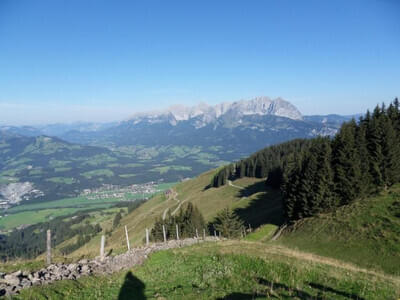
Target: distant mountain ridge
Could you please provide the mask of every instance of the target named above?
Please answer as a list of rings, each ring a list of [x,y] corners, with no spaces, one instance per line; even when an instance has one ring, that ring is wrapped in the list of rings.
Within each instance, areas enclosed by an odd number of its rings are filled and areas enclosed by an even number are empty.
[[[296,107],[286,100],[279,98],[273,100],[267,97],[258,97],[250,100],[242,100],[234,102],[226,102],[211,106],[203,103],[190,107],[179,105],[172,106],[165,110],[161,111],[138,113],[126,121],[135,124],[142,122],[154,123],[158,123],[167,121],[174,126],[181,121],[188,121],[193,120],[196,128],[200,128],[217,121],[220,117],[228,117],[231,119],[236,119],[239,125],[241,116],[256,115],[262,116],[269,115],[273,116],[284,117],[295,120],[302,120],[302,115]]]
[[[252,99],[214,105],[200,104],[192,107],[174,106],[163,111],[137,114],[122,122],[100,124],[87,122],[80,122],[69,124],[54,124],[38,126],[0,126],[0,184],[31,182],[45,194],[46,199],[56,199],[62,196],[76,195],[82,189],[107,183],[124,185],[159,180],[170,182],[178,181],[184,178],[193,177],[207,170],[247,156],[265,147],[298,138],[311,138],[319,135],[326,136],[334,135],[343,122],[349,120],[350,116],[329,115],[325,116],[303,116],[297,108],[289,102],[280,98],[272,100],[266,96]]]
[[[204,103],[189,107],[181,105],[176,105],[164,110],[148,112],[137,113],[123,121],[114,123],[98,123],[82,122],[70,124],[53,124],[36,127],[0,127],[0,131],[4,134],[14,134],[30,136],[37,136],[42,135],[55,136],[69,142],[84,145],[90,145],[106,147],[113,149],[121,147],[135,147],[154,148],[176,146],[183,147],[201,147],[205,150],[211,147],[219,147],[225,151],[220,151],[222,160],[237,159],[267,146],[287,141],[296,138],[311,138],[317,136],[333,136],[344,121],[351,120],[350,116],[329,115],[325,116],[303,116],[299,110],[291,103],[281,98],[273,99],[264,96],[242,101],[226,102],[215,105],[208,105]]]

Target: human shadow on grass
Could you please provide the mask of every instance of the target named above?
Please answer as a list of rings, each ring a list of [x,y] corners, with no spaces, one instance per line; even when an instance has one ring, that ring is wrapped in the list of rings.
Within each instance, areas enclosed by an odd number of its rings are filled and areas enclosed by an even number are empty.
[[[144,293],[145,288],[145,284],[139,279],[132,274],[132,272],[128,272],[125,277],[125,279],[119,293],[118,300],[133,300],[131,299],[140,300],[145,300],[146,298],[145,294]]]

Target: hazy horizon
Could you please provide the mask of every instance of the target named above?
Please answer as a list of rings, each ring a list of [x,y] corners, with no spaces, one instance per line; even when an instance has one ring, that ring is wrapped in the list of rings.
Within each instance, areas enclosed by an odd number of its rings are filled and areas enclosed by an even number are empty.
[[[101,110],[95,108],[94,111],[98,113],[98,118],[90,119],[69,118],[67,115],[65,119],[56,116],[55,118],[46,120],[40,119],[36,121],[31,121],[30,123],[24,122],[5,122],[4,119],[0,120],[0,126],[39,126],[55,124],[63,124],[86,123],[110,123],[123,121],[128,119],[139,113],[148,113],[164,111],[171,107],[179,105],[189,106],[193,106],[206,103],[208,105],[214,105],[203,101],[193,104],[185,105],[181,103],[176,103],[152,110],[142,110],[134,111],[131,113],[127,113],[127,110],[123,108],[117,108],[113,113],[121,113],[120,117],[108,118],[104,115],[112,111],[113,107],[102,108]],[[317,115],[335,115],[349,116],[362,114],[365,112],[356,112],[348,114],[333,113],[325,113],[307,114],[302,112],[301,108],[295,105],[304,116]],[[89,106],[74,106],[68,108],[71,109],[71,113],[85,110],[92,113],[93,107]],[[233,101],[223,101],[226,102],[233,102],[243,100],[249,100],[256,97],[241,99],[237,99]],[[22,118],[27,112],[25,111],[18,111]],[[35,107],[29,107],[29,112],[32,113]],[[52,106],[53,109],[57,109],[57,106]],[[18,105],[13,106],[18,110]],[[39,110],[41,106],[35,108]],[[63,107],[64,112],[67,107]],[[369,110],[374,109],[371,106]],[[0,108],[2,105],[0,102]],[[13,118],[15,118],[14,114]]]

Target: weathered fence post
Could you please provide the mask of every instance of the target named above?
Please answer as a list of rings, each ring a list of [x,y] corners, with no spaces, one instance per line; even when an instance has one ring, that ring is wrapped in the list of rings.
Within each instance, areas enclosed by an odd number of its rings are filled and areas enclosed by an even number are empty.
[[[104,259],[104,255],[105,241],[105,237],[103,234],[101,237],[100,253],[100,260],[103,261]]]
[[[206,232],[204,228],[203,229],[203,240],[207,239],[206,238]]]
[[[163,227],[163,233],[164,243],[168,242],[167,241],[166,233],[165,226],[166,225],[161,226]]]
[[[251,224],[249,224],[249,231],[251,234],[252,231]]]
[[[149,231],[146,227],[146,246],[150,245],[149,244]]]
[[[179,240],[179,227],[177,223],[176,226],[176,239]]]
[[[217,234],[215,229],[214,232],[214,237],[217,238]]]
[[[197,240],[199,237],[198,233],[198,229],[196,227],[196,236]]]
[[[126,224],[125,226],[125,230],[127,245],[128,251],[130,251],[130,246],[128,232]]]
[[[221,235],[222,236],[220,231],[219,234],[219,239],[221,239]]]
[[[51,263],[51,233],[50,229],[48,230],[47,231],[47,251],[46,262],[49,266]]]

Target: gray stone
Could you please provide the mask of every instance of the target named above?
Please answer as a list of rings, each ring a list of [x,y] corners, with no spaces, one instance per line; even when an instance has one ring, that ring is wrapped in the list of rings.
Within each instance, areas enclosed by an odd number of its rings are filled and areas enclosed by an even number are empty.
[[[7,276],[6,274],[3,281],[9,285],[18,285],[20,283],[20,279],[14,275],[12,274],[8,274]]]
[[[24,288],[29,287],[33,284],[32,283],[29,279],[25,278],[23,278],[20,283],[20,285]]]
[[[80,264],[87,264],[89,261],[87,259],[83,259],[78,262]]]
[[[10,274],[11,275],[18,277],[22,275],[22,271],[20,270],[17,271]]]

